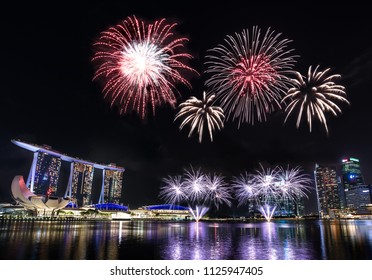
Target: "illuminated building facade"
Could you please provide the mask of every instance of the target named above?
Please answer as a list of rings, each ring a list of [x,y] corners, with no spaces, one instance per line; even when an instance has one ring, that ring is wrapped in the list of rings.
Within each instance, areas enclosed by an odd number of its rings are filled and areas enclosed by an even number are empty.
[[[345,189],[345,193],[347,204],[347,208],[351,211],[355,212],[359,210],[365,206],[372,203],[371,194],[371,185],[368,185],[362,184],[360,185],[351,186],[347,189]]]
[[[92,203],[91,196],[92,192],[93,182],[94,168],[92,164],[86,164],[78,162],[71,163],[72,167],[72,192],[71,196],[75,198],[77,205],[88,205]]]
[[[300,198],[300,199],[295,201],[293,200],[285,199],[281,205],[279,213],[274,213],[276,214],[274,215],[291,217],[295,216],[299,217],[304,215],[304,198]]]
[[[345,207],[352,211],[354,211],[360,207],[360,202],[367,199],[370,196],[367,193],[367,187],[365,186],[363,187],[364,183],[364,179],[361,171],[360,160],[356,158],[352,157],[342,159],[341,167],[341,182],[343,191],[345,195]]]
[[[344,190],[348,189],[351,187],[364,184],[364,179],[361,172],[360,163],[359,159],[351,157],[347,158],[342,159],[341,169],[342,177],[342,183]]]
[[[61,159],[55,156],[50,155],[46,153],[37,153],[33,156],[36,158],[36,162],[34,178],[33,187],[33,192],[38,195],[55,196],[57,192],[58,181],[61,165]]]
[[[288,217],[303,216],[304,212],[304,205],[303,198],[299,199],[300,200],[284,199],[280,200],[277,204],[277,206],[274,215],[276,217]]]
[[[121,197],[122,179],[123,173],[125,169],[114,164],[100,164],[72,157],[54,150],[49,146],[41,146],[34,144],[25,143],[18,140],[12,140],[13,143],[34,153],[33,161],[26,184],[31,193],[39,194],[45,196],[52,196],[56,194],[60,173],[61,165],[62,161],[69,162],[70,166],[69,178],[65,191],[65,196],[73,199],[78,207],[93,204],[92,197],[92,192],[94,184],[93,176],[95,169],[100,169],[103,171],[102,182],[98,185],[101,187],[99,201],[98,203],[115,203],[120,204]]]
[[[328,166],[323,166],[316,163],[314,174],[316,185],[317,198],[318,206],[319,217],[324,218],[322,217],[329,216],[331,213],[340,212],[341,208],[340,197],[340,192],[336,170],[336,168]]]
[[[99,201],[99,203],[112,203],[119,204],[120,200],[121,200],[122,190],[122,181],[123,173],[122,171],[114,170],[108,170],[104,169],[103,172],[103,176],[104,178],[102,190]]]
[[[267,204],[271,205],[275,205],[275,211],[273,217],[298,217],[304,215],[304,200],[305,199],[301,198],[297,200],[289,199],[283,199],[279,200],[273,198],[272,200],[268,199]],[[263,201],[257,201],[253,199],[248,199],[248,217],[257,217],[262,215],[259,210],[261,206],[265,204]]]

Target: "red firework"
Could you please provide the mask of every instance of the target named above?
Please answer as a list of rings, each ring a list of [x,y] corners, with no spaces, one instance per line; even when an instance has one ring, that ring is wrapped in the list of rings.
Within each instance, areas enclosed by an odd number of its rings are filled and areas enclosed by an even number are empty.
[[[223,110],[226,116],[226,120],[238,120],[238,128],[243,121],[252,125],[257,121],[261,122],[267,120],[267,116],[276,109],[280,109],[282,96],[284,96],[292,83],[288,75],[295,73],[292,69],[295,63],[296,55],[292,54],[293,49],[288,49],[287,44],[292,41],[285,39],[280,39],[280,33],[277,34],[269,28],[265,33],[261,33],[261,29],[255,25],[251,32],[247,29],[233,35],[229,35],[224,39],[224,44],[220,44],[209,50],[210,54],[206,56],[207,73],[212,75],[204,82],[209,91],[216,96],[215,100]]]
[[[104,98],[109,101],[111,106],[117,105],[120,109],[120,114],[125,114],[134,111],[144,119],[150,106],[155,116],[155,108],[163,104],[168,104],[175,109],[176,102],[177,84],[182,84],[191,88],[189,81],[180,73],[185,70],[197,73],[194,69],[186,65],[186,60],[193,58],[190,54],[182,51],[188,39],[183,37],[177,37],[174,31],[176,24],[168,24],[164,18],[149,24],[133,16],[127,18],[120,23],[100,33],[98,40],[93,44],[95,52],[92,60],[97,68],[93,80],[101,80],[104,84],[103,88]]]
[[[234,91],[239,91],[241,97],[248,93],[253,96],[259,93],[261,89],[267,87],[267,84],[275,82],[279,75],[277,71],[272,66],[268,57],[264,55],[258,54],[260,55],[253,55],[248,58],[242,58],[240,62],[237,64],[235,69],[232,69],[232,77],[231,84]]]

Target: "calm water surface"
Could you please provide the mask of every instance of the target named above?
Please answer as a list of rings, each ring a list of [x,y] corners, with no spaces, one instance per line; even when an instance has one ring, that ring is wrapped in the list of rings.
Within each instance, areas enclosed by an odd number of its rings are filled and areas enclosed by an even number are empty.
[[[17,260],[75,260],[79,259],[108,260],[130,259],[135,260],[148,259],[169,260],[189,260],[194,259],[205,260],[216,259],[223,260],[227,259],[238,260],[252,259],[261,260],[317,260],[326,259],[333,260],[344,259],[349,260],[372,259],[372,220],[355,220],[329,221],[310,220],[306,221],[281,221],[244,223],[184,222],[136,221],[116,221],[110,222],[82,221],[0,221],[0,259]]]

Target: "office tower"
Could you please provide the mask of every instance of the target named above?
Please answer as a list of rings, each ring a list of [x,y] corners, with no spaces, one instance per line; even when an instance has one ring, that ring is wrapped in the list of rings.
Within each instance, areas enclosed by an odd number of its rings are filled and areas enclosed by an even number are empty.
[[[342,184],[342,181],[341,176],[338,175],[337,178],[338,186],[340,201],[340,208],[343,209],[347,208],[346,204],[346,200],[344,188]]]
[[[275,209],[274,214],[275,217],[296,217],[304,215],[304,197],[297,200],[287,199],[284,198],[282,199],[273,198],[266,201],[268,205],[275,205]],[[263,201],[259,202],[254,199],[248,199],[245,206],[248,211],[248,216],[251,217],[261,216],[262,214],[259,210],[261,206],[265,204]]]
[[[342,175],[342,182],[344,189],[347,189],[352,186],[360,185],[364,184],[364,180],[362,174],[360,166],[360,162],[358,158],[348,157],[350,158],[346,158],[342,159],[341,171]]]
[[[40,195],[55,196],[57,192],[57,188],[59,176],[61,165],[61,159],[55,156],[45,153],[41,152],[36,154],[36,160],[34,180],[33,185],[34,193]]]
[[[303,197],[295,201],[290,199],[281,199],[277,204],[277,206],[275,212],[275,216],[290,217],[299,216],[303,216],[304,212],[304,202]]]
[[[323,217],[327,216],[332,215],[340,211],[341,207],[340,203],[339,188],[337,177],[336,169],[333,167],[316,164],[314,173],[316,185],[317,196],[319,217],[323,218]]]
[[[345,195],[345,207],[349,209],[349,211],[356,211],[360,207],[359,202],[365,200],[363,197],[367,197],[369,196],[362,192],[368,189],[358,186],[364,185],[364,179],[361,170],[360,163],[359,159],[351,157],[342,159],[341,167],[341,180],[343,191]]]
[[[350,211],[354,212],[359,210],[364,206],[371,204],[371,185],[360,184],[362,185],[357,185],[351,186],[347,189],[345,189],[345,194],[347,203],[347,207]]]

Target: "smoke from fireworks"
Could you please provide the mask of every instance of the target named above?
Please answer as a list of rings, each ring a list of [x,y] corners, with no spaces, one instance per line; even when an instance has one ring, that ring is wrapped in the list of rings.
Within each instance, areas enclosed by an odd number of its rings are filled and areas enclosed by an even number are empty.
[[[127,18],[120,23],[102,32],[94,44],[95,52],[92,60],[97,68],[93,80],[100,80],[104,82],[103,92],[104,98],[108,100],[112,106],[117,105],[120,109],[120,115],[134,111],[142,118],[146,117],[147,107],[151,106],[153,114],[155,114],[155,108],[163,104],[168,104],[175,109],[177,91],[176,84],[183,84],[190,88],[190,84],[186,78],[182,76],[181,71],[189,71],[198,73],[184,62],[193,57],[189,53],[181,51],[188,39],[183,37],[177,37],[174,30],[177,24],[168,24],[165,18],[149,24],[133,16]]]
[[[337,114],[342,112],[339,106],[334,102],[336,101],[349,103],[346,97],[345,88],[342,86],[337,84],[336,82],[341,76],[337,74],[329,75],[330,67],[320,72],[319,65],[313,70],[311,65],[308,70],[308,76],[304,77],[298,72],[296,72],[296,78],[292,80],[294,85],[283,99],[282,102],[286,102],[288,98],[290,101],[285,109],[286,114],[285,123],[289,116],[296,111],[298,111],[297,118],[296,127],[299,128],[303,116],[306,117],[309,127],[311,133],[312,130],[312,123],[313,119],[318,119],[324,126],[328,135],[328,128],[325,113],[331,112],[335,117]]]
[[[213,133],[215,129],[221,130],[223,127],[224,116],[223,111],[220,107],[216,106],[210,106],[215,97],[214,95],[207,97],[205,92],[203,92],[203,98],[204,99],[200,100],[193,96],[184,102],[179,105],[180,111],[175,115],[175,120],[179,118],[184,118],[180,126],[180,131],[186,124],[190,125],[190,131],[188,137],[190,137],[196,128],[199,135],[199,141],[201,144],[204,131],[204,127],[206,126],[208,130],[211,141],[213,141]]]
[[[228,119],[238,119],[238,128],[243,121],[253,125],[256,120],[260,122],[266,121],[268,115],[277,108],[281,108],[280,102],[283,96],[291,85],[291,82],[287,75],[293,73],[292,69],[294,65],[296,56],[291,54],[293,50],[287,49],[287,45],[291,40],[279,38],[281,34],[277,34],[269,29],[263,34],[259,28],[254,26],[251,33],[246,29],[239,33],[235,33],[235,36],[227,36],[225,39],[225,45],[221,44],[209,50],[211,54],[206,56],[207,73],[211,74],[210,78],[206,80],[206,87],[212,87],[210,91],[215,93],[216,97],[216,102],[218,100]]]

